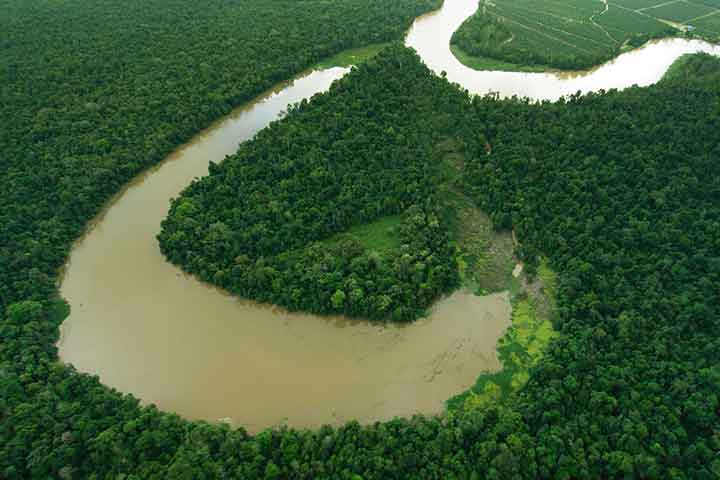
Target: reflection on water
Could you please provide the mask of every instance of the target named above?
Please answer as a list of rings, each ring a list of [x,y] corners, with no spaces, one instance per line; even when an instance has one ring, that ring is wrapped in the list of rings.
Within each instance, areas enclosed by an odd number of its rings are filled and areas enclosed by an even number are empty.
[[[676,58],[687,53],[705,52],[720,55],[720,46],[697,40],[673,39],[654,41],[642,48],[624,54],[612,61],[586,72],[534,73],[487,71],[477,71],[463,65],[450,52],[450,37],[464,21],[477,10],[479,0],[446,0],[441,10],[427,14],[416,21],[407,36],[406,44],[414,48],[429,67],[438,73],[445,71],[449,81],[457,83],[472,93],[481,94],[496,92],[504,97],[517,96],[541,100],[556,100],[562,96],[583,92],[626,88],[633,85],[646,86],[658,81]]]

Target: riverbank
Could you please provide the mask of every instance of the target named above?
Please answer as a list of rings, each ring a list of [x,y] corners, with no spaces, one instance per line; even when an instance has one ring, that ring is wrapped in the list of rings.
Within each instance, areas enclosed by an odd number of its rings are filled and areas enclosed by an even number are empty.
[[[496,348],[497,342],[509,326],[511,311],[507,293],[479,296],[460,290],[434,304],[428,316],[408,325],[384,325],[343,318],[289,313],[279,308],[238,299],[182,273],[161,255],[155,237],[170,202],[195,178],[206,175],[209,162],[219,162],[237,149],[237,143],[250,138],[297,102],[329,88],[331,83],[345,74],[347,69],[336,68],[313,72],[258,100],[213,126],[167,159],[158,169],[134,182],[103,216],[101,222],[74,247],[60,291],[72,306],[72,312],[62,325],[62,337],[58,346],[61,359],[88,373],[98,375],[103,383],[186,418],[228,422],[255,432],[282,425],[305,429],[355,420],[366,423],[414,414],[442,414],[446,399],[475,383],[478,371],[500,369]],[[397,218],[391,217],[348,233],[374,250],[392,247],[397,244],[388,231],[397,227]]]
[[[685,2],[662,8],[654,8],[651,0],[642,8],[634,9],[608,2],[563,9],[557,4],[540,0],[522,0],[514,2],[480,0],[476,11],[461,24],[451,37],[451,49],[461,63],[471,68],[485,70],[561,72],[584,72],[611,61],[618,56],[641,47],[650,41],[671,38],[682,38],[715,41],[720,37],[720,26],[715,30],[708,30],[690,25],[699,13],[698,19],[704,19],[720,12],[709,7]]]
[[[557,275],[550,269],[547,260],[542,260],[536,274],[530,275],[515,255],[516,242],[511,232],[496,230],[487,214],[479,209],[463,191],[463,180],[464,168],[467,161],[461,140],[454,138],[446,138],[436,146],[436,158],[444,165],[441,190],[451,218],[449,222],[455,239],[461,279],[463,288],[481,297],[501,291],[508,296],[512,309],[511,324],[496,346],[501,368],[495,371],[482,371],[472,386],[466,390],[448,399],[446,403],[449,411],[470,410],[491,404],[504,402],[523,387],[529,378],[529,370],[540,361],[552,339],[559,335],[553,326],[557,318],[556,305]],[[488,155],[493,147],[483,139]]]
[[[547,66],[539,65],[525,65],[515,64],[501,60],[487,57],[481,57],[473,56],[467,53],[458,46],[451,43],[450,50],[457,60],[465,66],[474,70],[483,71],[527,72],[540,73],[556,71]]]
[[[610,63],[621,55],[641,49],[656,41],[676,39],[687,39],[688,37],[682,36],[668,36],[654,39],[635,47],[623,48],[616,56],[594,66],[589,69],[573,70],[561,70],[548,65],[530,65],[516,64],[498,59],[487,57],[479,57],[469,54],[457,45],[451,44],[450,49],[452,53],[459,62],[470,69],[478,71],[519,72],[530,73],[545,73],[561,75],[576,75],[586,73],[601,67],[606,63]],[[711,39],[707,39],[700,37],[700,40],[712,44]],[[682,56],[689,56],[693,54],[685,54]],[[681,67],[675,67],[679,72]],[[698,37],[690,37],[694,40]]]

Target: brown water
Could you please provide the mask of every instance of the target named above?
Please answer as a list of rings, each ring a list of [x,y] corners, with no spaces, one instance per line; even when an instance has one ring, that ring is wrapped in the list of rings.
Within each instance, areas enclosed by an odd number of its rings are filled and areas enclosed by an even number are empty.
[[[327,89],[331,83],[349,70],[336,68],[305,74],[221,120],[170,156],[161,166],[141,176],[119,194],[72,251],[60,290],[73,308],[70,317],[61,325],[60,357],[87,373],[97,374],[105,384],[192,419],[226,420],[254,431],[282,423],[304,428],[352,419],[367,422],[416,413],[440,413],[444,400],[470,386],[482,370],[499,368],[494,346],[511,321],[507,294],[478,297],[459,292],[439,302],[429,317],[408,326],[379,326],[360,321],[292,314],[233,298],[180,272],[162,258],[155,238],[170,202],[192,179],[207,174],[207,164],[234,152],[238,145],[284,113],[288,105]],[[479,94],[489,91],[552,99],[577,90],[618,87],[656,82],[674,58],[688,51],[717,49],[701,42],[663,41],[624,56],[594,71],[577,76],[473,71],[463,66],[449,53],[449,36],[477,6],[477,0],[447,0],[442,10],[418,19],[406,38],[433,70],[448,72],[448,78]]]
[[[195,177],[206,175],[208,160],[218,161],[280,114],[292,103],[328,88],[330,83],[348,70],[339,68],[310,73],[217,123],[170,157],[164,164],[133,182],[98,220],[72,252],[60,291],[72,306],[72,314],[61,326],[60,357],[85,372],[96,374],[106,384],[189,418],[214,420],[225,418],[252,431],[285,422],[301,427],[354,419],[367,422],[416,412],[431,413],[442,411],[444,400],[472,384],[480,370],[498,368],[494,344],[509,324],[510,308],[506,294],[481,298],[460,292],[438,303],[431,316],[410,326],[378,326],[367,322],[293,314],[233,298],[180,272],[163,259],[155,239],[161,220],[166,216],[170,198],[175,197]]]

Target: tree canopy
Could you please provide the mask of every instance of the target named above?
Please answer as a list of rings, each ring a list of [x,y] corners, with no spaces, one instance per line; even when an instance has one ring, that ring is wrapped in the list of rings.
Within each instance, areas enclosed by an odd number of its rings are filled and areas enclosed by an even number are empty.
[[[25,298],[40,300],[55,292],[55,279],[72,243],[107,200],[135,175],[165,158],[170,151],[216,119],[279,82],[292,77],[321,60],[346,49],[400,38],[416,16],[440,5],[438,0],[338,0],[329,5],[323,0],[211,0],[201,4],[187,0],[158,0],[49,2],[41,0],[4,0],[0,6],[0,116],[4,119],[0,133],[0,174],[3,184],[0,194],[0,307]]]
[[[408,321],[423,313],[437,296],[457,286],[458,276],[454,250],[444,224],[442,201],[438,198],[437,185],[441,169],[433,154],[434,143],[452,128],[448,118],[466,106],[466,96],[443,80],[431,75],[411,51],[396,46],[350,74],[326,93],[294,107],[287,119],[276,122],[241,147],[236,154],[211,167],[209,175],[193,183],[174,203],[159,236],[161,248],[170,260],[186,270],[239,295],[299,310]],[[386,251],[367,248],[351,237],[329,244],[323,241],[354,226],[397,213],[404,218],[399,228],[400,246]],[[386,73],[401,68],[402,74],[394,77]]]

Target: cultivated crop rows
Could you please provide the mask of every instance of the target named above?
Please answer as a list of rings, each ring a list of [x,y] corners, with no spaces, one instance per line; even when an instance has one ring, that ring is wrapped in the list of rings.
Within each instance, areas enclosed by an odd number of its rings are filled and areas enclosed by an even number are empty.
[[[576,58],[579,65],[590,60],[607,59],[626,45],[636,46],[649,39],[677,32],[695,32],[712,38],[720,36],[720,0],[527,0],[489,0],[481,5],[480,14],[497,19],[509,32],[504,43],[495,47],[511,52],[528,52],[536,58],[545,58],[547,64],[552,65],[560,58]]]

